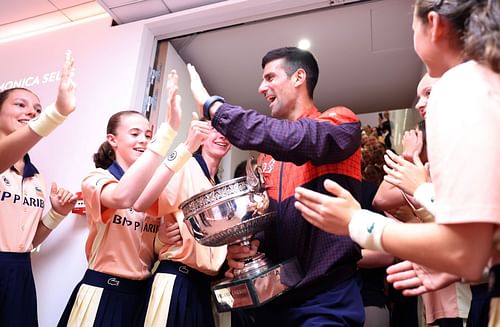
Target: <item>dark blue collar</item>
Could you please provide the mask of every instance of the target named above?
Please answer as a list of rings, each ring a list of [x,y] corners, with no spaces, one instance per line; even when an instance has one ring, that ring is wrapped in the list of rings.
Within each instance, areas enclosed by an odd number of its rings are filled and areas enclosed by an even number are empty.
[[[106,169],[119,181],[124,174],[124,172],[123,170],[116,161],[112,161],[114,162]]]
[[[194,159],[195,158],[202,169],[202,170],[207,178],[207,179],[211,180],[211,177],[209,173],[208,167],[204,159],[200,153],[198,153],[194,155]],[[214,182],[219,185],[220,181],[217,175],[215,175]]]
[[[30,158],[28,154],[25,154],[24,159],[25,164],[23,174],[23,178],[30,177],[34,176],[35,174],[39,174],[39,172],[36,167],[32,164]]]
[[[32,177],[36,174],[39,174],[39,172],[36,167],[32,164],[30,158],[28,154],[25,154],[23,158],[24,164],[24,168],[22,176],[24,178]],[[11,169],[15,170],[17,173],[17,169],[13,166],[11,166]]]

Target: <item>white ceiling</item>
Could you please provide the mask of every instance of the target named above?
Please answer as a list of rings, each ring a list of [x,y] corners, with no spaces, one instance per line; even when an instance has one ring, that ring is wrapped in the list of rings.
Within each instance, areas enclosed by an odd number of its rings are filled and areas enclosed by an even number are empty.
[[[320,110],[336,105],[345,105],[359,113],[373,112],[393,109],[410,108],[414,103],[417,83],[422,73],[423,67],[413,49],[411,23],[412,0],[384,0],[382,1],[370,1],[318,10],[250,23],[174,39],[172,43],[183,59],[194,64],[203,77],[209,90],[222,95],[229,101],[267,112],[267,105],[262,97],[256,93],[261,79],[261,58],[269,50],[283,46],[295,46],[301,38],[308,38],[312,44],[311,50],[319,61],[320,77],[315,93],[315,101]]]
[[[346,105],[358,113],[372,112],[411,107],[415,99],[415,88],[424,68],[413,51],[411,26],[412,0],[373,0],[369,1],[347,0],[229,0],[225,1],[203,0],[101,0],[95,1],[75,0],[0,0],[0,39],[28,31],[34,27],[38,29],[107,13],[119,24],[160,16],[164,18],[181,14],[194,21],[199,17],[206,20],[225,14],[228,27],[206,31],[193,29],[196,34],[173,39],[172,43],[183,59],[196,65],[210,92],[221,94],[229,101],[266,112],[268,107],[256,91],[261,78],[260,59],[268,50],[283,46],[294,46],[300,38],[309,38],[312,44],[311,50],[318,59],[320,68],[320,78],[315,94],[315,102],[321,110],[333,105]],[[264,13],[254,20],[230,19],[241,15],[231,8],[245,8],[245,2],[251,10],[259,10]],[[158,34],[176,36],[176,24]],[[206,15],[199,15],[204,10]]]
[[[82,0],[24,0],[20,1],[14,0],[0,0],[0,42],[4,42],[11,38],[28,33],[35,32],[56,27],[65,24],[105,14],[106,12],[96,1]]]

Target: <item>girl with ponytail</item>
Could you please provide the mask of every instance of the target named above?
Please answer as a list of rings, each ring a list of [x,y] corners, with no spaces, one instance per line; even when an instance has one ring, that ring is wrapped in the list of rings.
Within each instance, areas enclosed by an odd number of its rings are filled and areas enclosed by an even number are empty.
[[[160,126],[153,139],[149,122],[141,113],[134,111],[122,111],[112,115],[108,122],[106,140],[94,155],[96,169],[88,174],[82,182],[82,191],[87,213],[89,232],[85,250],[88,261],[88,267],[83,278],[76,287],[57,326],[133,326],[135,317],[144,300],[144,292],[155,259],[154,248],[154,240],[160,224],[160,218],[134,209],[134,204],[143,194],[148,184],[154,182],[151,178],[156,171],[165,171],[165,184],[171,178],[176,170],[183,166],[207,135],[210,129],[207,123],[193,121],[192,125],[199,127],[197,133],[189,132],[187,140],[176,148],[178,161],[163,160],[177,132],[181,119],[180,97],[177,93],[177,74],[173,70],[168,77],[167,121]]]

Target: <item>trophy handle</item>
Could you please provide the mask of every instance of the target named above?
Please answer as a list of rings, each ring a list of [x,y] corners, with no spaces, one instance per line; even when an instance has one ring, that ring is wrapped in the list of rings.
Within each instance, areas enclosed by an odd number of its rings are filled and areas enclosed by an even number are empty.
[[[246,180],[249,190],[253,193],[263,193],[265,190],[265,184],[261,166],[255,164],[255,159],[251,156],[246,163]]]
[[[269,199],[266,192],[265,188],[264,177],[262,171],[262,167],[254,164],[255,161],[253,157],[250,157],[246,163],[246,181],[249,192],[249,198],[250,202],[248,206],[247,210],[252,212],[251,216],[253,217],[264,214],[267,210],[269,206]]]
[[[256,192],[260,187],[260,177],[258,172],[257,171],[257,167],[254,167],[253,163],[254,159],[255,158],[251,157],[247,160],[246,165],[246,180],[248,187],[251,192]]]

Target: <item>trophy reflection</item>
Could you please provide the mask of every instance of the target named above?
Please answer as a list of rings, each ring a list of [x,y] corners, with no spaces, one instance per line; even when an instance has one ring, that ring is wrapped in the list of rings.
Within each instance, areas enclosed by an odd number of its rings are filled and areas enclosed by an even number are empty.
[[[266,192],[260,167],[253,168],[249,158],[246,166],[247,176],[233,179],[196,195],[183,202],[180,207],[184,214],[184,220],[195,239],[201,244],[207,246],[216,246],[236,244],[250,246],[250,242],[254,234],[267,228],[276,218],[276,213],[269,210],[269,200]],[[241,269],[234,269],[234,279],[225,279],[211,286],[218,312],[258,306],[273,299],[290,288],[282,282],[281,277],[287,269],[298,270],[297,260],[292,259],[275,265],[262,253],[258,252],[254,255],[241,259],[245,266]]]

